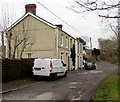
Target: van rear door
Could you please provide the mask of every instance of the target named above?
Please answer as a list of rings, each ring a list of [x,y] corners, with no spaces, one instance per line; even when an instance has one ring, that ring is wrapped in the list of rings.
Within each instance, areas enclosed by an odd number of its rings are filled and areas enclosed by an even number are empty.
[[[40,75],[45,76],[49,76],[50,66],[50,60],[44,59],[35,59],[34,64],[34,68],[33,66],[34,71],[34,75]]]

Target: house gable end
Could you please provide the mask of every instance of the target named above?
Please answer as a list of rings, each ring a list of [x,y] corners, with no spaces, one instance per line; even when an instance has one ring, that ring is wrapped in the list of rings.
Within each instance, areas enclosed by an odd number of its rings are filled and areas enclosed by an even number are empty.
[[[22,21],[26,18],[26,17],[31,16],[34,18],[35,18],[39,21],[40,21],[48,26],[53,27],[51,28],[56,28],[56,26],[49,22],[43,19],[38,16],[34,15],[30,13],[28,13],[24,15],[14,23],[8,28],[7,27],[6,31],[9,31]]]

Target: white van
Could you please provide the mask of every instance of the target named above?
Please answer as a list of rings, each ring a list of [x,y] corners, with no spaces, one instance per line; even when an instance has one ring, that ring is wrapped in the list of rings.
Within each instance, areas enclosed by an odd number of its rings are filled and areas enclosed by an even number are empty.
[[[34,76],[49,76],[53,78],[56,78],[58,76],[66,76],[67,75],[67,71],[66,64],[62,63],[64,62],[60,60],[62,59],[49,59],[51,58],[41,59],[39,58],[34,60],[33,73]]]

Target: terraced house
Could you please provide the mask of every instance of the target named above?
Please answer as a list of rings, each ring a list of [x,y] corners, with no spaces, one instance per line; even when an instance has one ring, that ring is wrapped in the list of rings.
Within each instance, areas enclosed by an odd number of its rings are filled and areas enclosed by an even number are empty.
[[[8,40],[7,53],[8,57],[19,58],[60,58],[67,64],[68,70],[77,69],[82,67],[83,60],[82,53],[82,44],[69,34],[66,32],[62,30],[62,25],[55,25],[36,15],[36,5],[34,4],[28,4],[30,5],[26,5],[25,8],[26,14],[24,15],[12,25],[7,30],[7,36]],[[71,47],[72,49],[75,44],[75,67],[73,67],[73,64],[71,56]]]

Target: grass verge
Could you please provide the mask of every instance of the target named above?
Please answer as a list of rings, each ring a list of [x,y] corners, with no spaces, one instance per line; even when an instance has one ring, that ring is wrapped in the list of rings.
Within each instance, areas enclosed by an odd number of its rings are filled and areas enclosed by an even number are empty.
[[[109,76],[107,78],[99,88],[97,91],[97,92],[94,98],[93,97],[94,102],[96,100],[118,100],[119,96],[118,98],[118,92],[120,89],[118,89],[118,69]]]
[[[34,80],[31,78],[26,78],[22,80],[16,80],[8,82],[2,83],[2,86],[6,86],[11,85],[18,83],[29,81]]]

